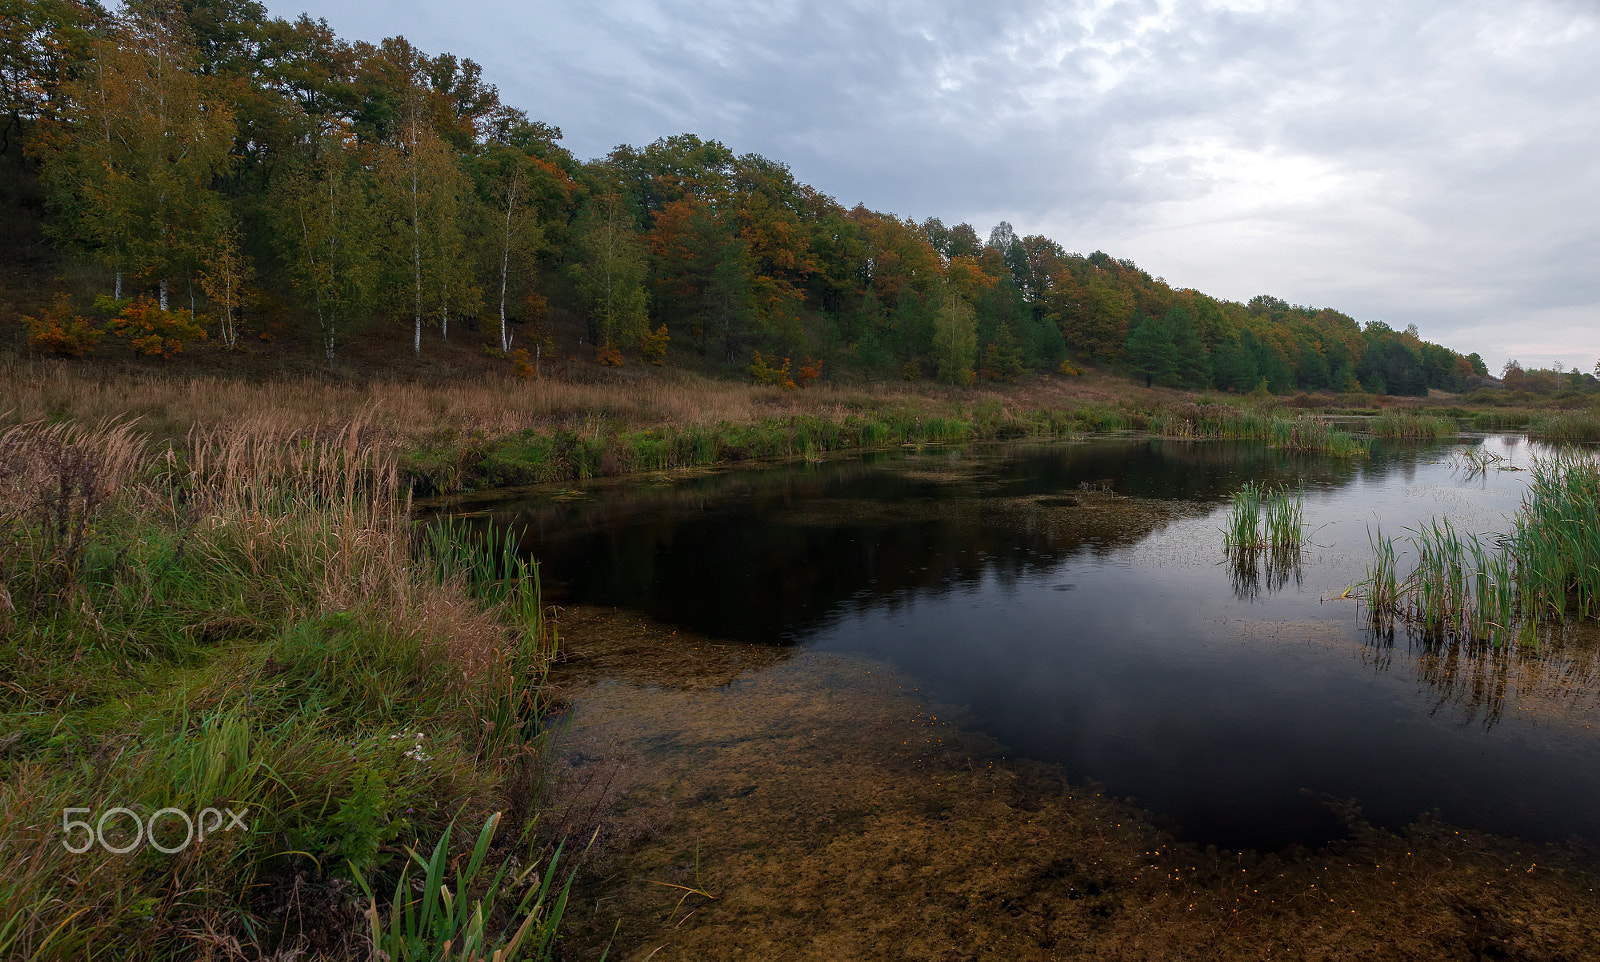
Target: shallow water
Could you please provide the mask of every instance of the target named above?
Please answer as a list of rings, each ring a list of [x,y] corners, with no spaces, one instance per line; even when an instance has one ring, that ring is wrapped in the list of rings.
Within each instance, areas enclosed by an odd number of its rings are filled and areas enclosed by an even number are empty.
[[[1569,631],[1535,651],[1470,652],[1375,634],[1344,590],[1364,576],[1370,526],[1392,533],[1442,515],[1471,532],[1502,531],[1524,488],[1520,471],[1470,475],[1448,459],[1453,446],[1379,448],[1369,461],[1299,458],[1252,443],[1112,441],[938,449],[546,491],[479,507],[479,516],[520,529],[556,603],[623,608],[700,637],[817,655],[884,663],[1011,756],[1059,764],[1070,779],[1091,779],[1147,808],[1181,838],[1238,849],[1320,843],[1343,832],[1324,800],[1353,798],[1378,825],[1402,825],[1435,808],[1453,824],[1542,840],[1600,836],[1600,678],[1592,631]],[[1303,484],[1312,542],[1297,563],[1275,570],[1229,564],[1220,531],[1227,496],[1247,479]],[[1531,451],[1506,438],[1477,441],[1526,468]],[[771,668],[735,669],[724,682]]]

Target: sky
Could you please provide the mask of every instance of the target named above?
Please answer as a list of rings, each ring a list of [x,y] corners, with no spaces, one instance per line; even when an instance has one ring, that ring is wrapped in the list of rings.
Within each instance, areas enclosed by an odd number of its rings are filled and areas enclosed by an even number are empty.
[[[1600,3],[1595,0],[1296,0],[924,0],[610,0],[601,4],[524,0],[266,0],[272,16],[325,18],[346,41],[404,35],[424,51],[473,58],[507,103],[563,130],[565,146],[582,160],[685,132],[784,162],[798,178],[850,206],[974,226],[983,237],[1000,219],[1080,253],[1105,250],[1181,287],[1240,302],[1262,293],[1398,328],[1416,324],[1423,338],[1483,357],[1495,374],[1506,360],[1593,372],[1600,357]]]

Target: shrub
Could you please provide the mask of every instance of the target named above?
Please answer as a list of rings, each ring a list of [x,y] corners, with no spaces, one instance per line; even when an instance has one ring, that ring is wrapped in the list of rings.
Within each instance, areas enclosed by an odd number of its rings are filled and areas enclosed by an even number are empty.
[[[642,357],[651,361],[653,365],[659,366],[663,364],[665,354],[670,338],[667,326],[663,323],[653,333],[649,332],[642,334],[640,340],[640,352]]]
[[[70,296],[62,293],[52,308],[41,312],[39,318],[24,315],[21,319],[28,331],[29,345],[36,350],[66,356],[79,357],[90,354],[99,342],[103,334],[87,318],[77,315],[72,308]]]
[[[754,361],[747,370],[757,383],[776,386],[786,389],[793,389],[797,386],[790,374],[791,360],[785,357],[780,368],[771,364],[776,358],[763,357],[759,351],[754,351]]]
[[[169,358],[183,352],[187,343],[208,337],[202,320],[187,309],[162,310],[156,302],[148,298],[139,298],[124,306],[118,316],[111,319],[107,326],[108,330],[117,337],[126,339],[136,353]]]

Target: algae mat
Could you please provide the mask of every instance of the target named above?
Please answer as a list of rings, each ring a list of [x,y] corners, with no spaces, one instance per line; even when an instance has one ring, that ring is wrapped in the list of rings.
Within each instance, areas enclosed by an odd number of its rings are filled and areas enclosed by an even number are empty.
[[[1351,835],[1320,850],[1244,853],[1177,845],[1144,812],[1065,779],[1057,767],[1007,758],[1002,746],[969,732],[960,716],[925,699],[909,679],[872,660],[792,649],[718,644],[607,609],[571,609],[561,614],[569,661],[560,672],[572,713],[555,746],[561,777],[547,807],[546,830],[592,841],[568,914],[563,956],[595,959],[608,944],[612,959],[1362,959],[1591,959],[1600,943],[1595,853],[1569,846],[1535,846],[1424,821],[1397,835],[1369,829],[1354,810],[1340,809]]]

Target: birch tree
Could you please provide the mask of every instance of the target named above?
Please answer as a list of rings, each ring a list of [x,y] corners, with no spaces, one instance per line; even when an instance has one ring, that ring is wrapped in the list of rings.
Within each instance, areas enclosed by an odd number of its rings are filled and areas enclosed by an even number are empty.
[[[371,309],[378,280],[378,260],[375,242],[377,219],[365,173],[350,145],[336,136],[323,136],[314,161],[307,161],[284,180],[278,194],[277,237],[294,286],[315,308],[327,362],[332,367],[340,335],[349,325],[365,318]]]
[[[534,172],[530,158],[520,149],[510,144],[494,144],[484,156],[485,192],[494,220],[494,279],[496,283],[501,352],[509,352],[511,348],[506,309],[508,291],[513,283],[530,273],[537,256],[544,246],[544,229],[539,219],[533,190]]]
[[[578,285],[590,313],[596,347],[607,348],[624,341],[635,340],[647,331],[646,299],[643,284],[647,273],[644,246],[633,230],[634,217],[618,193],[612,192],[593,198],[580,214],[575,231],[575,238],[582,257],[575,269]]]
[[[232,109],[194,69],[195,55],[176,13],[147,13],[116,20],[109,37],[93,43],[91,60],[81,75],[63,87],[69,102],[61,124],[45,146],[45,179],[55,204],[67,214],[74,238],[95,250],[116,276],[115,294],[120,298],[123,272],[158,284],[161,310],[167,310],[169,277],[190,272],[223,228],[225,205],[211,181],[229,167],[234,128]]]
[[[436,321],[446,337],[451,311],[476,310],[482,294],[473,283],[462,228],[463,205],[469,201],[470,185],[451,146],[432,125],[431,93],[422,82],[427,59],[400,37],[385,42],[384,53],[402,83],[400,116],[390,140],[379,149],[377,167],[390,227],[393,274],[405,277],[406,300],[413,320],[413,350],[420,356],[424,320]]]
[[[206,266],[198,278],[202,289],[219,311],[219,339],[229,352],[237,348],[239,332],[237,315],[244,288],[254,277],[254,268],[240,249],[237,230],[230,228],[220,232],[206,259]]]

